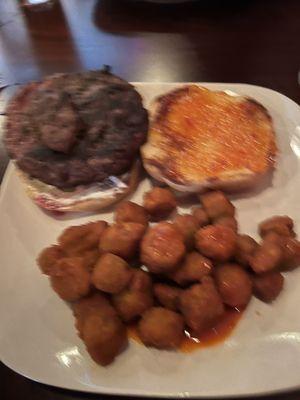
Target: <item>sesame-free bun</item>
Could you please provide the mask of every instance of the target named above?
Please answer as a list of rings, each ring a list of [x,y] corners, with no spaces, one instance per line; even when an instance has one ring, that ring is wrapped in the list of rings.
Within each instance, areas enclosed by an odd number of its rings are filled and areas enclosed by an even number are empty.
[[[221,91],[211,91],[203,87],[195,85],[189,85],[170,92],[156,99],[151,108],[150,127],[147,142],[141,148],[143,163],[146,170],[152,177],[178,191],[183,192],[199,193],[209,189],[221,189],[227,191],[243,190],[253,186],[273,168],[277,150],[272,120],[267,110],[260,104],[251,98],[240,96],[233,96]]]
[[[25,186],[26,191],[29,196],[37,205],[46,210],[58,212],[92,212],[100,211],[116,203],[134,191],[139,183],[141,170],[140,163],[138,160],[133,166],[129,172],[119,177],[114,176],[99,184],[79,187],[72,191],[64,191],[53,186],[44,183],[36,179],[31,178],[17,167],[17,172]]]

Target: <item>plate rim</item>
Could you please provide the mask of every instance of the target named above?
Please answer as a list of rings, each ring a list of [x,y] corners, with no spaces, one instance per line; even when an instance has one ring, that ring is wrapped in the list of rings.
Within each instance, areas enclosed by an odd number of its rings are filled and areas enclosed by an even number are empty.
[[[58,384],[48,382],[43,379],[34,378],[11,366],[1,358],[0,361],[8,368],[14,372],[34,382],[41,384],[68,391],[71,391],[83,393],[90,393],[94,395],[99,394],[114,396],[128,397],[161,398],[175,398],[208,399],[253,398],[263,396],[278,395],[283,393],[288,394],[288,393],[300,390],[300,384],[293,386],[287,386],[282,388],[271,390],[264,390],[246,393],[228,393],[224,395],[222,394],[202,394],[199,392],[195,393],[187,391],[173,392],[160,392],[136,390],[125,391],[116,388],[108,389],[105,386],[97,387],[101,390],[92,390],[88,386],[86,390],[84,387],[76,388],[67,385],[63,386]]]

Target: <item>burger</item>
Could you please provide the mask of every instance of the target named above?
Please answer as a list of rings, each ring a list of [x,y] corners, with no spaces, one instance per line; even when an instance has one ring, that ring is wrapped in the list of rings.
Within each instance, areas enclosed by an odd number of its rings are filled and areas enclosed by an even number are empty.
[[[148,128],[148,114],[143,106],[141,97],[132,85],[111,73],[108,67],[103,70],[71,74],[56,74],[48,77],[42,81],[30,83],[22,87],[8,105],[5,135],[5,144],[10,157],[14,160],[19,174],[26,185],[28,194],[40,206],[47,209],[59,211],[96,211],[108,206],[125,196],[137,187],[139,174],[139,149],[146,139]]]

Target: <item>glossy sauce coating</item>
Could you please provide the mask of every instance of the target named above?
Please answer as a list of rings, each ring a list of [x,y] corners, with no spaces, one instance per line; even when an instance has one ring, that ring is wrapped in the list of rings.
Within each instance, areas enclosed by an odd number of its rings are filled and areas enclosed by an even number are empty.
[[[225,313],[215,326],[202,333],[199,337],[193,336],[187,331],[185,331],[185,337],[179,348],[179,351],[186,353],[203,348],[215,345],[224,341],[228,338],[238,323],[243,314],[243,310],[228,308],[225,309]],[[129,339],[130,338],[140,343],[142,343],[138,333],[136,323],[133,323],[127,326]]]
[[[202,177],[206,178],[218,176],[227,173],[246,169],[256,173],[265,172],[269,167],[276,152],[276,147],[273,130],[271,126],[271,120],[266,110],[261,105],[250,99],[238,99],[222,92],[214,92],[192,85],[174,92],[174,98],[167,98],[161,108],[161,119],[164,115],[164,124],[159,118],[154,122],[150,131],[150,141],[158,145],[163,151],[163,157],[159,160],[165,173],[170,173],[179,182],[188,179],[197,181]]]

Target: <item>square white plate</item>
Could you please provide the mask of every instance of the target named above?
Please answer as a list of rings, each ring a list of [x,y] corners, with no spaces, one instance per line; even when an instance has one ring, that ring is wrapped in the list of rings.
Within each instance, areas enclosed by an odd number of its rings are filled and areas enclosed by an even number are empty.
[[[285,290],[271,306],[253,299],[232,335],[223,343],[187,354],[149,349],[135,342],[130,342],[130,348],[120,356],[111,366],[104,368],[95,364],[90,358],[75,331],[73,318],[67,305],[58,298],[49,286],[48,279],[39,272],[35,262],[36,256],[42,248],[54,242],[59,232],[68,225],[80,224],[89,220],[104,219],[111,220],[110,213],[74,219],[56,219],[37,208],[26,195],[12,164],[9,164],[1,190],[0,205],[1,220],[0,229],[1,263],[0,292],[0,356],[2,361],[15,371],[36,381],[64,388],[100,393],[130,395],[185,397],[205,397],[255,395],[300,387],[300,269],[286,275]],[[264,189],[235,199],[241,231],[255,236],[258,222],[267,217],[276,214],[288,214],[300,225],[300,108],[288,98],[269,89],[241,84],[209,84],[203,85],[216,90],[230,90],[243,95],[251,96],[263,104],[269,111],[274,121],[280,153],[272,184]],[[153,97],[173,88],[176,84],[135,84],[144,98],[146,106]],[[144,182],[133,196],[133,200],[139,202],[148,182]]]

